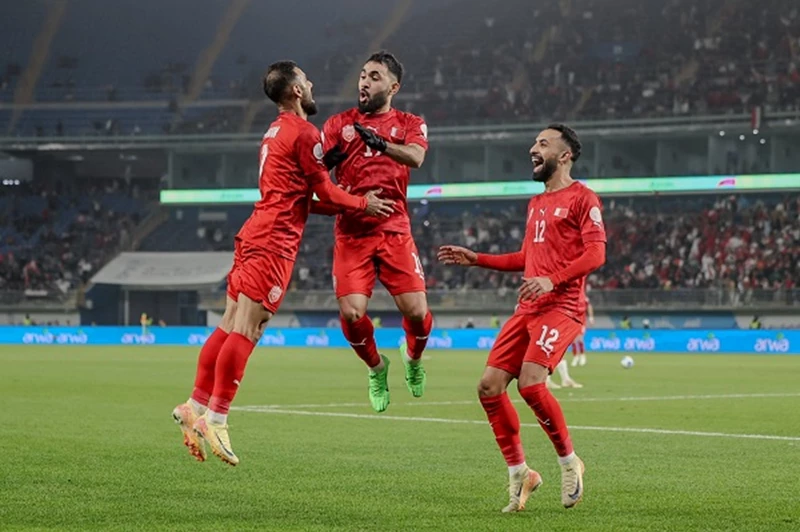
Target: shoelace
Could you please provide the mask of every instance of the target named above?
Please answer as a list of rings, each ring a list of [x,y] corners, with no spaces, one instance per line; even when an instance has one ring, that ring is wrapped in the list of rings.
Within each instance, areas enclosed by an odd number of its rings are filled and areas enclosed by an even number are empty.
[[[409,364],[409,370],[407,376],[408,380],[413,384],[419,384],[422,378],[422,369],[419,365]]]
[[[376,373],[371,373],[369,377],[370,379],[369,384],[371,392],[380,392],[385,389],[385,385],[384,380],[381,375],[382,374]]]

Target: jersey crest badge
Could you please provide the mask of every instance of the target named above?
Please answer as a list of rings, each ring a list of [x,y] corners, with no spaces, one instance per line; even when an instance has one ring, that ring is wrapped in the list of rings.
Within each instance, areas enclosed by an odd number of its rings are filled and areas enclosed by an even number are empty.
[[[347,125],[342,128],[341,134],[344,141],[349,143],[354,140],[355,136],[355,130],[353,125]]]

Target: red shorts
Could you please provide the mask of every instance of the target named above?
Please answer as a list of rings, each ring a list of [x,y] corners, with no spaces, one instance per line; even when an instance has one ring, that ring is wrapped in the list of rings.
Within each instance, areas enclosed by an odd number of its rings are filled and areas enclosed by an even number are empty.
[[[487,366],[498,368],[518,377],[524,362],[530,362],[546,367],[551,373],[561,360],[567,349],[581,331],[582,325],[560,312],[551,310],[543,314],[514,314],[503,326],[489,354]]]
[[[290,283],[294,262],[263,249],[240,240],[236,240],[233,266],[227,277],[227,296],[237,301],[240,293],[254,301],[261,302],[265,309],[275,315]]]
[[[381,233],[362,237],[337,237],[334,248],[333,273],[334,290],[337,298],[352,294],[363,294],[371,298],[377,276],[392,296],[413,292],[424,292],[426,288],[424,274],[418,251],[411,235],[400,233]]]

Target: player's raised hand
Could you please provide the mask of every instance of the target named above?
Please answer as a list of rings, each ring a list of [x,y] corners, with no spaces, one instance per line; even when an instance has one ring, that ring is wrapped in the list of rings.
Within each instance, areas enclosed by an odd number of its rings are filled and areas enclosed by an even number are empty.
[[[354,128],[367,146],[377,151],[382,152],[386,151],[387,147],[386,140],[381,137],[371,130],[364,127],[359,123],[355,121]]]
[[[437,255],[439,262],[448,265],[474,266],[477,262],[477,254],[473,251],[463,247],[450,245],[440,246]]]
[[[367,205],[365,212],[367,215],[379,217],[389,217],[394,211],[393,206],[394,202],[395,201],[381,198],[379,196],[383,189],[370,190],[365,196],[367,199]]]
[[[523,283],[518,290],[519,294],[519,300],[525,300],[527,299],[534,300],[543,295],[552,291],[554,287],[549,278],[545,277],[536,277],[528,279],[523,279]]]

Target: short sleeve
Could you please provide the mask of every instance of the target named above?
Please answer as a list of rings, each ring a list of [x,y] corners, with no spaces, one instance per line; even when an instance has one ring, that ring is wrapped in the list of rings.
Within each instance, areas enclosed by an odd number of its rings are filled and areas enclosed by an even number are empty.
[[[420,146],[426,150],[428,149],[428,134],[427,125],[421,117],[414,115],[409,115],[409,120],[407,124],[407,129],[405,143],[406,145],[415,144]]]
[[[300,168],[304,177],[309,178],[313,177],[320,173],[327,173],[323,160],[324,154],[320,132],[315,127],[311,126],[302,130],[298,136],[295,151]]]
[[[327,153],[331,149],[338,144],[340,140],[339,138],[340,128],[337,127],[337,122],[336,115],[328,119],[324,124],[322,134],[323,151]]]
[[[592,242],[607,242],[606,235],[602,214],[602,204],[599,198],[594,192],[587,190],[582,199],[581,206],[579,210],[579,224],[581,232],[582,241],[585,243]]]

